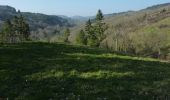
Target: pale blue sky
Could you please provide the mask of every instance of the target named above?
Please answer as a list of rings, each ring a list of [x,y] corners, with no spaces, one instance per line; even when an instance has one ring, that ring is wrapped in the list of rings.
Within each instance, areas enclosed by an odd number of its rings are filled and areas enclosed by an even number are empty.
[[[105,14],[110,13],[120,12],[124,11],[133,10],[137,10],[145,8],[149,6],[157,4],[166,3],[170,2],[170,0],[0,0],[0,5],[7,5],[15,7],[16,9],[20,9],[21,11],[28,12],[43,13],[53,15],[60,15],[73,16],[77,15],[86,16],[90,16],[95,15],[96,11],[99,9],[101,9]]]

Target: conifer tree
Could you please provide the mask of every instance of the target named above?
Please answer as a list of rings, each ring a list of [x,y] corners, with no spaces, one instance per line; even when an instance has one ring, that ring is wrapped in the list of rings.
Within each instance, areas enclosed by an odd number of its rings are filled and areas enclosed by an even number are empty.
[[[89,20],[86,22],[85,31],[87,35],[87,44],[91,46],[99,47],[100,43],[105,39],[105,35],[104,32],[106,31],[107,27],[104,22],[103,23],[104,18],[103,14],[101,10],[98,10],[97,14],[96,15],[95,21],[92,25],[91,20]]]
[[[85,32],[83,30],[79,30],[81,31],[77,34],[76,39],[76,41],[78,44],[85,45],[87,44],[87,38]]]
[[[69,42],[69,39],[68,39],[70,35],[70,30],[71,29],[67,28],[64,33],[64,42]]]
[[[13,26],[10,20],[6,20],[4,24],[2,34],[2,38],[3,42],[10,42],[11,43],[14,37],[12,36],[14,36],[13,31]]]
[[[104,19],[104,17],[102,11],[99,9],[96,16],[96,21],[100,21]]]
[[[3,33],[1,37],[4,39],[1,39],[2,41],[7,42],[13,43],[19,41],[28,40],[29,38],[30,33],[29,26],[24,19],[24,18],[21,14],[18,18],[18,16],[14,16],[14,17],[12,21],[8,20],[5,22],[3,30],[2,34]]]
[[[29,24],[27,24],[23,16],[22,17],[21,13],[19,17],[17,16],[14,17],[14,21],[13,22],[15,33],[21,41],[24,40],[29,40],[30,31],[29,28]]]
[[[94,32],[96,36],[98,41],[96,42],[98,42],[97,45],[98,47],[100,45],[100,41],[101,43],[105,38],[106,37],[104,33],[106,31],[107,27],[105,23],[103,22],[104,18],[103,14],[101,10],[98,10],[98,13],[96,14],[96,18],[94,26]]]
[[[87,34],[91,34],[92,30],[92,24],[90,18],[86,23],[85,30]]]
[[[29,24],[25,23],[24,28],[23,32],[24,30],[24,38],[27,40],[29,40],[30,32]]]
[[[95,47],[93,46],[97,46],[97,41],[98,41],[94,31],[94,27],[93,27],[90,19],[86,22],[85,31],[87,35],[87,45]]]
[[[13,21],[13,27],[15,34],[18,34],[19,27],[17,26],[19,25],[18,18],[17,16],[14,16]]]

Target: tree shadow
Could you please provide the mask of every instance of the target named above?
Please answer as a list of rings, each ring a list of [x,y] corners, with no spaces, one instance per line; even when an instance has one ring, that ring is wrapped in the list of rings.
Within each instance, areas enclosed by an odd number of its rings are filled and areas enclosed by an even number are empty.
[[[132,100],[153,100],[162,96],[166,96],[170,94],[170,64],[154,61],[147,61],[131,59],[127,59],[116,57],[98,56],[108,52],[104,50],[97,50],[92,48],[82,47],[60,44],[36,43],[24,43],[22,44],[17,44],[0,46],[0,97],[14,99],[35,100],[39,99],[43,100],[52,99],[66,100],[64,99],[73,100],[77,99],[86,100],[97,100],[95,99],[104,100],[111,100],[115,99],[128,100],[134,99]],[[79,53],[85,55],[78,55]]]

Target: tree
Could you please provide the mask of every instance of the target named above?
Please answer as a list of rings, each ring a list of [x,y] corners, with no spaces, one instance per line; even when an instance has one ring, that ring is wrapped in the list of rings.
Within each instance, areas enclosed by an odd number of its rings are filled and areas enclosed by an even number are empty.
[[[87,35],[87,45],[92,46],[99,47],[101,42],[105,39],[106,35],[105,37],[105,34],[104,34],[107,28],[107,27],[103,21],[104,17],[102,11],[100,10],[98,10],[97,15],[96,13],[95,23],[92,24],[91,20],[90,19],[86,22],[85,31]]]
[[[30,32],[29,28],[29,24],[27,24],[23,16],[20,14],[20,16],[18,18],[18,30],[19,28],[18,33],[20,35],[20,39],[23,40],[28,40],[29,38]]]
[[[27,24],[23,16],[21,14],[18,18],[18,16],[14,16],[13,20],[9,20],[5,21],[5,23],[3,27],[4,27],[3,29],[2,36],[0,36],[4,39],[0,39],[4,42],[8,42],[13,43],[19,41],[28,40],[29,38],[30,32],[29,28],[29,24]]]
[[[99,46],[100,44],[105,38],[106,37],[105,34],[104,34],[107,29],[107,27],[105,23],[103,22],[104,18],[103,14],[101,10],[98,10],[98,14],[97,12],[95,23],[93,27],[94,27],[94,33],[97,39],[97,43],[98,41],[97,46]]]
[[[96,16],[96,21],[100,21],[104,19],[104,17],[102,11],[99,9]]]
[[[64,42],[69,42],[70,30],[71,29],[67,28],[64,33]]]
[[[19,23],[18,18],[17,16],[14,16],[13,21],[13,28],[16,35],[18,35],[19,31],[19,26],[18,28]]]
[[[87,44],[87,38],[85,32],[83,30],[79,30],[81,31],[77,34],[76,39],[76,41],[78,44],[85,45]]]
[[[29,24],[25,23],[24,28],[24,38],[27,40],[29,40],[30,32]]]
[[[14,34],[13,33],[13,26],[10,20],[6,20],[3,27],[2,36],[2,41],[5,42],[12,42]]]
[[[87,40],[88,42],[86,43],[90,46],[94,47],[98,47],[99,46],[99,42],[98,39],[94,33],[93,35],[89,36]]]
[[[48,35],[46,31],[43,31],[44,36],[48,43],[50,43],[51,39],[49,35],[49,33]]]
[[[29,26],[29,24],[27,24],[23,16],[19,13],[20,14],[19,17],[17,16],[14,17],[13,24],[15,32],[15,33],[18,37],[20,41],[25,40],[29,40],[30,31]]]
[[[94,31],[94,26],[93,28],[92,23],[90,19],[86,22],[85,31],[87,35],[87,45],[95,47],[99,44],[98,43],[97,37]]]
[[[85,31],[88,35],[92,34],[92,24],[90,18],[86,23],[85,27]]]

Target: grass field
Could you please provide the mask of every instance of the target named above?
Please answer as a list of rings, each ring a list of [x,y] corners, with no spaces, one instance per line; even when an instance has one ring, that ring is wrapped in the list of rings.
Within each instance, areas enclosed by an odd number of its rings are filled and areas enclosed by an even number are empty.
[[[166,100],[170,94],[170,64],[165,62],[161,62],[157,60],[146,58],[141,58],[118,55],[110,53],[104,50],[84,47],[59,44],[37,43],[24,43],[22,44],[17,44],[1,45],[0,48],[0,100],[2,99],[8,98],[8,100],[74,100]]]

